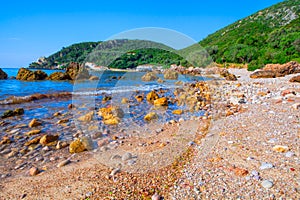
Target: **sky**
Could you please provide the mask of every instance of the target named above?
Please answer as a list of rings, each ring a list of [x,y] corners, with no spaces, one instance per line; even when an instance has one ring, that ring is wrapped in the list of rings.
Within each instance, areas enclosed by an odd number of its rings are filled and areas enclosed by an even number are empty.
[[[27,67],[30,63],[35,61],[42,56],[48,56],[64,47],[68,46],[75,43],[89,41],[103,41],[119,33],[133,29],[147,27],[156,27],[170,29],[184,34],[190,37],[195,41],[199,41],[208,35],[236,21],[274,4],[281,2],[282,0],[210,0],[195,0],[173,1],[161,0],[129,0],[125,1],[109,0],[87,0],[83,1],[73,0],[21,0],[19,1],[13,0],[1,2],[0,13],[0,68],[21,67]]]

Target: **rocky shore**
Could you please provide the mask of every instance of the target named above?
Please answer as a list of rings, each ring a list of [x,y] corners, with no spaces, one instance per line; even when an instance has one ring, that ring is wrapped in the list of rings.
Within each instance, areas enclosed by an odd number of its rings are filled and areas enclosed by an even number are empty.
[[[300,91],[299,83],[289,81],[294,75],[269,79],[252,79],[249,72],[243,69],[230,69],[216,72],[225,78],[189,86],[185,92],[176,90],[175,99],[164,99],[164,93],[138,94],[134,98],[137,103],[143,103],[161,107],[168,106],[168,102],[175,101],[179,104],[193,105],[186,112],[204,109],[207,113],[200,117],[193,117],[188,120],[172,120],[159,126],[153,122],[142,135],[144,130],[107,130],[95,131],[96,127],[91,121],[96,113],[85,112],[76,117],[89,132],[91,137],[86,137],[84,132],[75,130],[79,127],[70,123],[74,117],[72,112],[78,108],[71,104],[66,112],[55,112],[51,118],[31,120],[28,124],[20,124],[16,127],[12,127],[4,120],[0,121],[3,130],[7,136],[1,138],[0,152],[1,156],[0,181],[0,197],[6,199],[152,199],[207,199],[223,197],[227,199],[273,199],[286,198],[296,199],[300,198],[299,151],[300,129],[299,125]],[[118,124],[122,116],[117,107],[99,109],[98,114],[106,125]],[[53,119],[58,127],[59,134],[73,130],[74,134],[68,140],[62,141],[57,133],[49,133],[43,130],[43,126],[52,123]],[[155,120],[161,109],[153,111],[144,121]],[[24,142],[24,148],[16,146],[13,139],[18,139]],[[125,105],[132,100],[122,99]],[[182,110],[177,110],[174,114],[181,114]],[[106,139],[100,139],[103,135],[107,135]],[[22,114],[14,116],[18,119]],[[177,75],[169,74],[171,78]]]

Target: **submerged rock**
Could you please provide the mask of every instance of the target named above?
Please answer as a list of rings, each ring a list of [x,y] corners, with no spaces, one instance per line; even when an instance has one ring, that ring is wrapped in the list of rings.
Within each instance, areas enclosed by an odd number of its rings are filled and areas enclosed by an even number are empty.
[[[158,79],[157,75],[153,72],[149,72],[147,73],[143,76],[142,76],[141,80],[142,78],[142,81],[154,81]]]
[[[7,79],[8,77],[8,76],[0,67],[0,80]]]
[[[1,117],[2,118],[6,118],[19,115],[23,115],[24,113],[24,109],[22,108],[18,108],[14,110],[8,110],[3,113]]]

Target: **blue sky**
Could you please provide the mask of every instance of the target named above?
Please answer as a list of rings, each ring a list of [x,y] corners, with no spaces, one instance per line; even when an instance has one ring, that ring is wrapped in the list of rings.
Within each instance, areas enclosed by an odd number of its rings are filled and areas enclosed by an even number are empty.
[[[104,1],[90,0],[80,1],[74,0],[70,1],[66,0],[62,1],[54,0],[37,0],[17,1],[12,0],[1,2],[0,13],[0,67],[27,67],[29,63],[35,61],[38,57],[47,56],[59,50],[63,47],[75,43],[86,41],[98,41],[105,40],[115,34],[132,29],[146,27],[158,27],[172,29],[185,34],[197,41],[225,26],[267,7],[282,1],[283,0],[227,0],[193,1],[187,0],[183,1],[143,0],[138,1],[134,0],[121,1],[109,0]]]

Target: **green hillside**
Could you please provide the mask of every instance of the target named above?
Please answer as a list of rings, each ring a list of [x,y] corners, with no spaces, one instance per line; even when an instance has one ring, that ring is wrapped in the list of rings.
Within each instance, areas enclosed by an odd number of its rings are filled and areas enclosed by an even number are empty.
[[[249,63],[249,69],[254,69],[259,68],[269,63],[284,63],[293,60],[300,61],[300,0],[287,0],[260,11],[250,16],[240,20],[210,35],[199,43],[201,46],[205,47],[215,62],[220,63]]]

